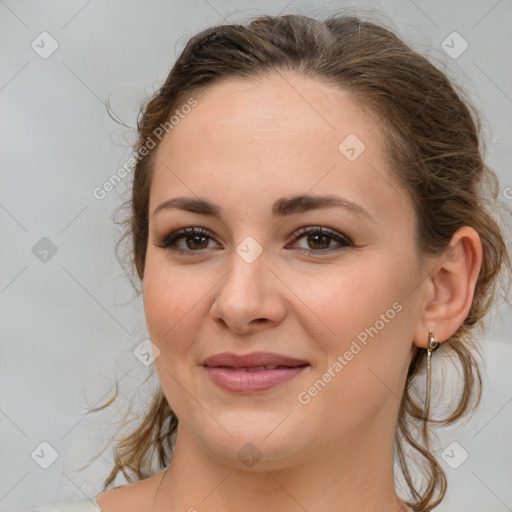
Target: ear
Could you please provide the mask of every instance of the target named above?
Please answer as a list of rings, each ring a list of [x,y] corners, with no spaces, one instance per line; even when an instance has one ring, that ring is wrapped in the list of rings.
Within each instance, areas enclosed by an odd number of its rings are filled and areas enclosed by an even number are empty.
[[[431,270],[422,290],[428,290],[428,295],[422,307],[420,319],[414,333],[414,344],[420,347],[426,348],[428,339],[428,331],[431,330],[440,343],[451,337],[465,320],[471,307],[475,288],[482,262],[483,249],[479,235],[474,229],[467,225],[458,229],[453,235],[449,245],[442,255],[436,258],[430,266]]]

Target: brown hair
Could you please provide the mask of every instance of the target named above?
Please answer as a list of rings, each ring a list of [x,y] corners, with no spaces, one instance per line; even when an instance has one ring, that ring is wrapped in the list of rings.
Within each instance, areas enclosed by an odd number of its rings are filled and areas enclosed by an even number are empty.
[[[498,186],[496,174],[484,164],[480,142],[480,124],[477,113],[456,86],[426,58],[415,52],[387,28],[354,16],[333,15],[323,20],[297,15],[261,16],[245,24],[230,24],[208,28],[191,38],[164,83],[147,104],[138,122],[138,139],[135,146],[136,155],[186,100],[216,82],[233,77],[255,79],[271,72],[290,71],[351,92],[364,107],[377,115],[396,178],[413,200],[417,225],[417,246],[420,254],[438,254],[445,250],[454,232],[463,225],[471,226],[479,233],[483,246],[483,261],[469,314],[455,334],[443,344],[442,351],[457,358],[462,368],[463,383],[454,410],[444,419],[432,419],[415,398],[417,375],[426,351],[418,349],[411,362],[400,408],[395,440],[396,459],[409,490],[411,499],[408,504],[418,511],[430,510],[443,499],[447,484],[444,471],[429,449],[430,422],[449,425],[476,408],[480,400],[482,381],[470,335],[473,327],[483,319],[496,296],[498,277],[502,268],[510,269],[510,261],[500,227],[490,213],[497,198]],[[172,438],[178,422],[160,386],[138,428],[118,442],[114,451],[115,465],[105,481],[106,489],[121,470],[129,482],[146,478],[167,466],[172,455]],[[148,208],[153,159],[159,143],[135,165],[131,200],[123,206],[131,208],[117,249],[123,241],[130,241],[129,259],[132,283],[143,278],[148,234]],[[421,455],[415,460],[426,479],[426,485],[416,487],[405,450]],[[418,424],[422,430],[422,443],[416,433]]]

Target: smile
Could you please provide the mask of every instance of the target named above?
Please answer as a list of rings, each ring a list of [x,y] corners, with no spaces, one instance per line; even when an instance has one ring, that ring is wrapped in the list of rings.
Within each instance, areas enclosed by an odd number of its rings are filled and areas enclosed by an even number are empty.
[[[206,359],[203,363],[205,369],[213,383],[224,390],[237,393],[247,393],[262,392],[289,381],[297,376],[310,366],[309,362],[287,356],[265,352],[261,352],[242,355],[225,352]]]

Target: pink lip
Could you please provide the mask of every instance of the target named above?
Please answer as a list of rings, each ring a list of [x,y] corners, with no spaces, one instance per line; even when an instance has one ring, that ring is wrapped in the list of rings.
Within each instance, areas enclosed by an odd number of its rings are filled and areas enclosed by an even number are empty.
[[[294,378],[310,365],[307,361],[268,352],[256,352],[244,355],[227,352],[208,357],[203,364],[209,376],[216,385],[228,391],[244,393],[264,391]],[[278,366],[278,368],[272,369],[253,370],[249,371],[245,368],[253,368],[267,365]]]

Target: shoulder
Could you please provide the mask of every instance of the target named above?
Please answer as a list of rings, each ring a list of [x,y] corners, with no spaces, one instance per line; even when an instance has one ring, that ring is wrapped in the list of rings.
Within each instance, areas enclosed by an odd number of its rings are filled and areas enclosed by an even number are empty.
[[[70,502],[59,502],[52,505],[41,506],[29,512],[123,512],[134,509],[144,512],[150,509],[159,484],[163,477],[165,470],[151,477],[131,484],[115,487],[100,493],[98,496],[83,500]]]
[[[89,500],[85,500],[70,502],[59,502],[52,505],[42,506],[32,510],[31,512],[102,512],[97,502],[93,499]]]
[[[101,493],[97,496],[96,501],[98,505],[96,512],[123,512],[136,509],[141,512],[150,511],[158,486],[162,479],[165,471],[163,471],[151,477],[140,481],[122,486],[112,488]],[[43,512],[54,512],[52,511],[40,511]],[[90,512],[88,510],[83,512]]]

